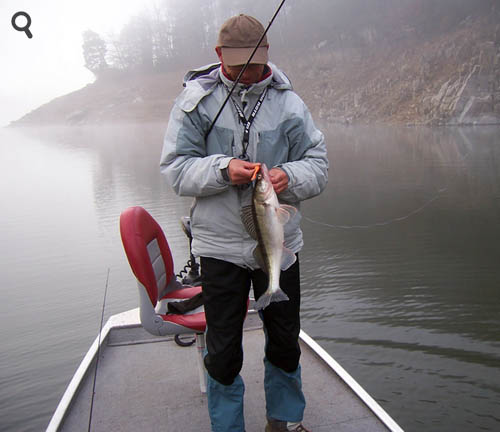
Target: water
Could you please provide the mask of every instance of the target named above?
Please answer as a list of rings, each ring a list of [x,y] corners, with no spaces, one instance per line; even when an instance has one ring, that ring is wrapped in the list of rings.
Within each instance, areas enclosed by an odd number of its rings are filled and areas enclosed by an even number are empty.
[[[407,431],[463,431],[498,430],[500,426],[500,245],[500,152],[498,127],[429,129],[421,128],[352,127],[327,130],[331,166],[329,188],[319,197],[305,203],[303,226],[306,244],[301,254],[303,289],[303,327],[358,380]],[[165,124],[46,129],[26,132],[0,130],[0,155],[2,211],[0,218],[0,291],[2,298],[0,305],[0,431],[43,431],[65,388],[98,331],[108,268],[110,273],[105,317],[137,306],[136,285],[123,252],[118,229],[119,212],[131,205],[142,205],[160,222],[169,240],[178,270],[187,258],[187,243],[178,220],[188,212],[191,200],[177,198],[162,181],[157,168]]]

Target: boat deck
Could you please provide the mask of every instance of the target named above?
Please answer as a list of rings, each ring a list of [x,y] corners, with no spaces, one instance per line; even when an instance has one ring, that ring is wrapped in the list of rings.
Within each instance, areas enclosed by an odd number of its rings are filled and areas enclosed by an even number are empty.
[[[206,396],[200,392],[197,364],[196,346],[180,347],[174,342],[172,337],[155,337],[144,331],[138,323],[137,311],[129,311],[135,314],[132,320],[125,320],[127,325],[111,326],[103,337],[96,381],[91,430],[97,432],[139,431],[196,432],[210,431]],[[301,339],[303,388],[307,404],[303,423],[314,432],[381,431],[390,430],[308,344]],[[258,316],[248,316],[244,336],[244,365],[241,373],[246,385],[245,402],[245,423],[247,432],[263,432],[265,425],[265,403],[263,385],[263,354],[264,336]],[[55,417],[59,416],[60,424],[52,421],[47,430],[80,431],[88,429],[95,361],[91,359],[81,381],[70,385],[74,394],[63,396],[72,402],[66,412],[56,411]]]

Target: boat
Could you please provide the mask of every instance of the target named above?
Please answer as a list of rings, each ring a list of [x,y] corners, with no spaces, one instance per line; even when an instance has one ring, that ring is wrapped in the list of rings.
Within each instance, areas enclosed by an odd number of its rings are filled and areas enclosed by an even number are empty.
[[[168,313],[168,304],[193,295],[198,288],[180,286],[173,274],[173,264],[167,257],[169,250],[161,229],[147,212],[140,207],[132,207],[121,214],[122,240],[133,271],[137,278],[140,297],[140,307],[111,316],[97,336],[68,385],[47,427],[47,432],[72,431],[167,431],[201,432],[210,430],[206,396],[206,377],[202,359],[204,348],[204,313],[201,305],[184,315]],[[300,339],[303,389],[307,403],[303,423],[314,432],[353,431],[386,431],[399,432],[404,431],[391,417],[354,379],[351,375],[302,329]],[[263,431],[265,426],[264,369],[264,334],[261,321],[251,299],[244,327],[243,345],[245,358],[241,374],[246,386],[244,406],[246,432]],[[155,279],[168,287],[167,292],[155,293],[148,290],[140,255],[134,250],[139,246],[149,259]],[[184,220],[184,227],[189,238],[189,221]],[[127,236],[135,240],[131,243],[126,240]]]

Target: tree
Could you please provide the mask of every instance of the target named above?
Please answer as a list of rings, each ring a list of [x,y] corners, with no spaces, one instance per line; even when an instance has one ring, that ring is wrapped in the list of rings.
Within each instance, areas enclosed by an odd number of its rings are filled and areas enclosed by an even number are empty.
[[[151,19],[144,13],[139,15],[132,17],[120,32],[118,43],[121,50],[122,61],[125,69],[130,70],[148,71],[153,69],[153,37],[151,29]]]
[[[107,69],[108,65],[106,61],[106,56],[107,50],[105,41],[99,36],[99,34],[91,30],[86,30],[83,34],[83,54],[85,62],[85,67],[89,69],[97,78],[101,75],[103,71]]]

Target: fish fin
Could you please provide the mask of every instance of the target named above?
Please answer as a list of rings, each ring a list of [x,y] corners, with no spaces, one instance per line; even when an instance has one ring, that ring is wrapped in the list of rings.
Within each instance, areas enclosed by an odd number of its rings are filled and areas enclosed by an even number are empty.
[[[253,251],[253,255],[256,261],[260,268],[263,272],[267,273],[267,267],[261,253],[261,251],[258,245],[257,246]]]
[[[279,208],[276,210],[278,218],[278,221],[283,225],[284,225],[297,213],[297,209],[294,207],[290,205],[285,204],[281,204]]]
[[[286,301],[290,299],[289,298],[284,291],[283,292],[280,288],[272,294],[269,289],[259,298],[255,304],[255,309],[260,310],[265,308],[272,302]]]
[[[291,267],[295,262],[296,260],[296,256],[294,252],[289,249],[283,246],[283,250],[281,264],[281,270],[284,271]]]
[[[255,240],[257,240],[257,234],[253,216],[252,206],[250,205],[241,208],[241,218],[243,225],[250,236]]]

